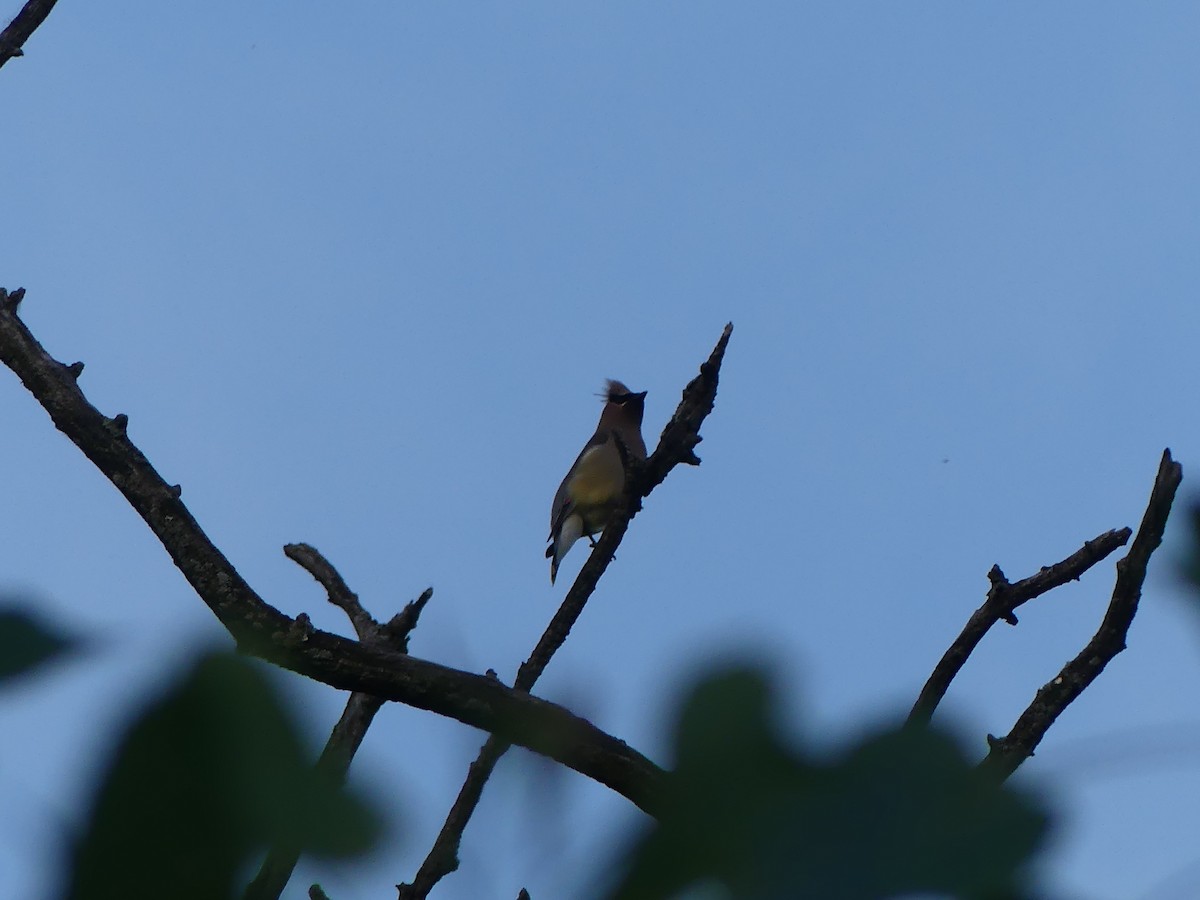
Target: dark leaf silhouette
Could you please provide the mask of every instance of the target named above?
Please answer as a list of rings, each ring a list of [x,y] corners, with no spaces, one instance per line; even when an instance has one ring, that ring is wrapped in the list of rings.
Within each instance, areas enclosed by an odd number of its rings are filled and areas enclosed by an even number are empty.
[[[75,851],[73,879],[68,896],[77,900],[100,898],[224,898],[233,896],[235,884],[251,857],[271,842],[287,841],[317,855],[344,856],[367,850],[380,830],[377,818],[369,809],[314,771],[292,722],[260,666],[232,654],[206,654],[141,714],[121,741],[99,788],[86,829]]]
[[[0,683],[28,673],[76,648],[79,642],[24,608],[12,597],[0,598]]]
[[[949,736],[923,727],[883,729],[828,760],[785,744],[774,725],[769,683],[761,671],[739,669],[712,674],[698,685],[684,706],[676,731],[677,770],[672,774],[669,807],[659,823],[634,849],[625,880],[612,896],[618,900],[670,897],[693,885],[716,882],[739,900],[820,896],[824,900],[864,900],[913,894],[984,898],[1020,896],[1024,868],[1041,843],[1048,820],[1036,803],[1011,788],[999,786],[979,775]]]

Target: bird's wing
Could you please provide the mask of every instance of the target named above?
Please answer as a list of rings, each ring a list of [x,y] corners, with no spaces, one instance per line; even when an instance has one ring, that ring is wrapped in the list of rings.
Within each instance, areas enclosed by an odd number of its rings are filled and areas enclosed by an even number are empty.
[[[553,541],[561,528],[562,523],[571,512],[571,505],[568,489],[569,482],[576,472],[582,459],[591,451],[606,444],[611,439],[611,433],[607,430],[598,430],[585,445],[570,468],[557,489],[552,506],[551,525],[548,541]]]

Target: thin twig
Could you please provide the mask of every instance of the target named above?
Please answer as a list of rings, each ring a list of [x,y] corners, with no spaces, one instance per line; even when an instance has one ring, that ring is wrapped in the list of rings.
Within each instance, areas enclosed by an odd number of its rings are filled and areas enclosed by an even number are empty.
[[[1014,584],[1009,582],[997,564],[987,573],[991,585],[984,603],[973,613],[963,630],[944,654],[923,688],[908,717],[909,724],[928,723],[951,683],[987,632],[1001,620],[1016,625],[1015,610],[1028,601],[1070,581],[1077,580],[1088,570],[1127,542],[1132,533],[1128,527],[1117,530],[1111,530],[1085,543],[1082,548],[1060,562],[1042,569],[1037,573]]]
[[[0,68],[11,58],[24,56],[22,47],[47,17],[58,0],[29,0],[0,35]]]
[[[370,642],[379,640],[381,627],[362,606],[356,594],[350,590],[342,577],[328,560],[310,545],[302,543],[284,545],[284,554],[306,570],[326,590],[329,602],[345,612],[360,640]]]
[[[1065,665],[1056,677],[1039,689],[1034,699],[1004,738],[989,737],[990,751],[979,767],[999,781],[1005,780],[1030,756],[1055,720],[1098,676],[1112,659],[1125,648],[1128,631],[1137,610],[1150,557],[1160,544],[1183,471],[1166,449],[1163,454],[1154,485],[1142,522],[1126,556],[1116,563],[1117,575],[1111,598],[1099,629],[1080,653]]]
[[[328,600],[346,613],[361,641],[403,653],[407,651],[408,635],[416,625],[421,611],[432,596],[432,588],[427,588],[418,599],[407,604],[402,612],[391,621],[404,623],[394,629],[381,625],[367,612],[332,564],[312,546],[305,544],[290,544],[284,547],[285,554],[311,574],[327,590]],[[352,692],[315,765],[315,770],[336,785],[344,783],[351,762],[375,716],[385,702],[380,698],[359,692]],[[248,885],[243,896],[245,900],[278,900],[290,879],[301,854],[300,848],[291,842],[272,847],[264,859],[256,876]]]
[[[641,508],[641,503],[677,464],[699,465],[700,461],[693,450],[702,439],[698,430],[714,406],[721,365],[733,326],[728,322],[710,356],[684,390],[678,407],[663,431],[656,450],[644,464],[630,468],[632,460],[625,458],[628,484],[623,503],[615,511],[564,600],[526,661],[520,667],[513,687],[524,692],[531,689],[570,632],[613,557],[632,519]],[[486,782],[510,744],[492,733],[469,768],[463,784],[427,856],[411,882],[397,885],[399,900],[423,900],[439,880],[457,869],[462,835],[480,799]]]
[[[23,291],[0,291],[0,361],[13,370],[62,431],[121,492],[163,545],[181,573],[243,650],[264,660],[342,690],[362,692],[447,716],[543,754],[609,787],[648,812],[656,808],[661,799],[665,773],[644,756],[564,708],[503,685],[497,680],[373,646],[313,628],[304,615],[292,619],[265,602],[207,537],[181,499],[180,487],[166,482],[129,438],[127,416],[105,417],[89,403],[76,382],[83,367],[62,364],[47,354],[15,312]]]

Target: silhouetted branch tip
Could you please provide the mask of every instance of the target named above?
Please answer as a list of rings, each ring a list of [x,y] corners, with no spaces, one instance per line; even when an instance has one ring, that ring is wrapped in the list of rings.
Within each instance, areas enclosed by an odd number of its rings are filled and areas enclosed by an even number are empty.
[[[646,463],[645,471],[633,487],[635,493],[645,497],[664,480],[671,468],[678,464],[699,465],[701,460],[692,450],[701,441],[700,426],[714,407],[719,379],[719,371],[732,330],[732,323],[728,323],[706,362],[701,364],[699,374],[691,380],[685,388],[675,412],[662,431],[658,445]]]
[[[284,554],[306,570],[326,591],[328,601],[345,612],[360,641],[367,642],[379,641],[383,628],[362,606],[357,596],[348,586],[338,571],[316,548],[304,543],[293,543],[284,546]]]
[[[382,628],[387,637],[394,645],[406,651],[408,638],[417,625],[420,616],[433,594],[433,587],[427,587],[416,600],[408,602],[401,612],[393,616]]]
[[[25,288],[19,288],[11,292],[9,292],[4,289],[0,288],[0,307],[11,312],[16,312],[17,308],[25,295]]]
[[[284,554],[306,570],[328,593],[330,602],[340,606],[346,604],[357,606],[358,600],[336,569],[316,548],[304,543],[285,544]]]

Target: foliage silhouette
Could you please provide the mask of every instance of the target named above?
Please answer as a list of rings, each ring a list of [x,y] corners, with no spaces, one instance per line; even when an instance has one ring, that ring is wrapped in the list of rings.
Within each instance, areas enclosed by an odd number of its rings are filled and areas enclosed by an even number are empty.
[[[826,900],[866,900],[923,892],[965,898],[1022,897],[1028,866],[1043,841],[1049,817],[1041,801],[982,776],[947,733],[919,725],[881,729],[825,761],[806,748],[787,746],[774,724],[772,692],[766,674],[755,668],[736,668],[705,675],[682,706],[674,734],[676,763],[666,814],[631,850],[624,878],[610,900],[646,900],[671,897],[692,886],[720,884],[739,900],[810,897]]]
[[[380,817],[363,803],[315,772],[294,722],[260,665],[231,654],[209,652],[190,665],[159,699],[152,701],[123,736],[101,778],[87,824],[71,854],[68,896],[72,900],[163,898],[210,900],[233,897],[246,866],[267,844],[288,840],[317,856],[349,857],[369,849],[381,831]]]

